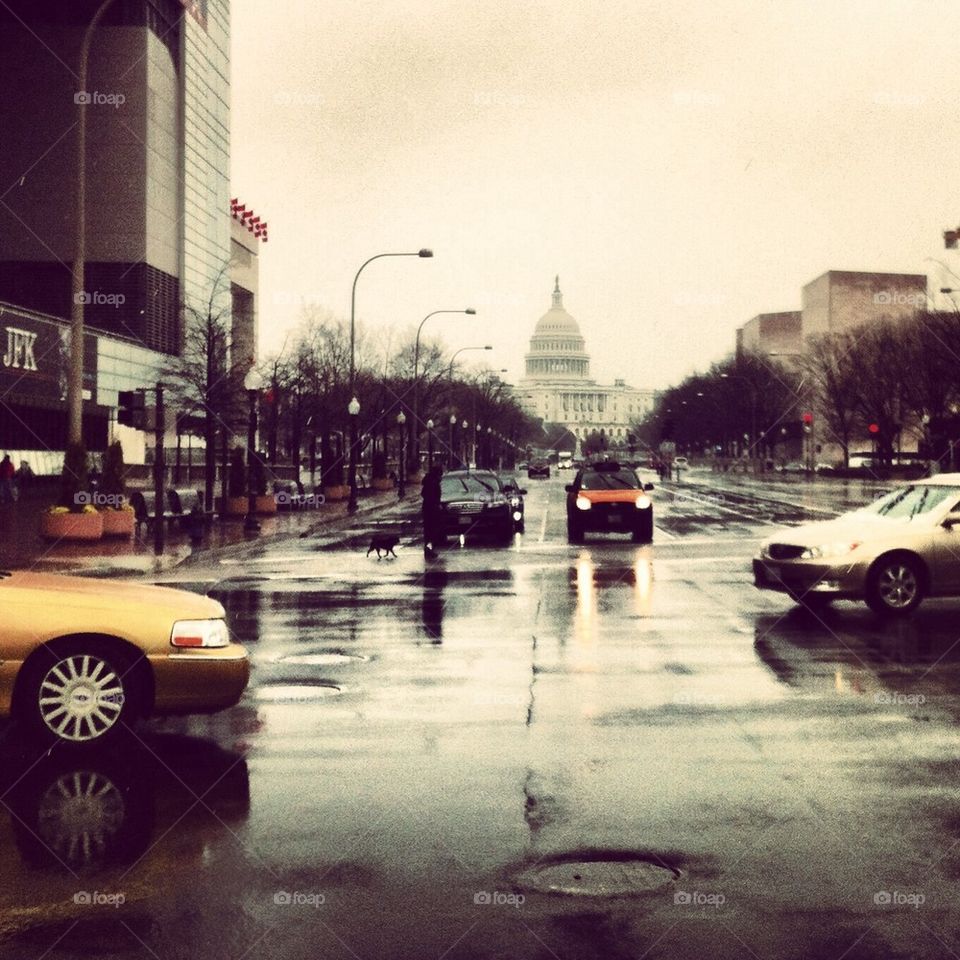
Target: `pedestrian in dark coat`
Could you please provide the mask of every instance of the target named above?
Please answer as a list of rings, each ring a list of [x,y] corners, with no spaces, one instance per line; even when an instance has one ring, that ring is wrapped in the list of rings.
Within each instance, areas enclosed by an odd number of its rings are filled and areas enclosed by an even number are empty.
[[[441,510],[441,478],[443,471],[442,466],[438,464],[431,467],[424,477],[421,488],[424,544],[424,555],[429,559],[434,559],[437,555],[435,548],[440,539],[442,519]]]

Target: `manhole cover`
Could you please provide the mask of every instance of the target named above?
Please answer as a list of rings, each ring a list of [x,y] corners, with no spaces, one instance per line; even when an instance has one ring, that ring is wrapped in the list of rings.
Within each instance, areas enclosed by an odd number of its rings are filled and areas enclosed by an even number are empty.
[[[317,683],[296,683],[265,685],[257,688],[254,695],[259,700],[264,702],[285,703],[309,702],[340,694],[342,692],[340,687],[332,683],[319,682]]]
[[[289,664],[316,666],[336,665],[369,661],[370,657],[359,654],[350,654],[338,651],[327,651],[314,653],[294,654],[279,658],[277,662]]]
[[[596,860],[592,861],[573,861],[536,866],[519,874],[515,879],[518,885],[525,889],[537,892],[600,897],[609,896],[626,896],[660,889],[675,880],[679,874],[675,870],[644,860]]]

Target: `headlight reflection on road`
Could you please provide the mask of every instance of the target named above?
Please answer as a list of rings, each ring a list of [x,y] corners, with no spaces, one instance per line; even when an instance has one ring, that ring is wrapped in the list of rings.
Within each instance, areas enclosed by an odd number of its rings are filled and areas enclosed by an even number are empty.
[[[653,567],[650,557],[643,554],[639,554],[636,559],[634,565],[634,592],[635,610],[638,615],[646,617],[651,614],[652,602]]]

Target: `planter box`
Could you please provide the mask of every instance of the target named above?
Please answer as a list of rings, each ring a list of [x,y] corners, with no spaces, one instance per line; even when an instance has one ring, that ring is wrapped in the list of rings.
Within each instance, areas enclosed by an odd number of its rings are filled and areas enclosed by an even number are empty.
[[[343,484],[338,485],[323,486],[323,495],[327,501],[341,501],[349,498],[350,490],[349,485]]]
[[[394,481],[390,478],[373,478],[371,485],[372,489],[379,491],[386,491],[394,489],[395,485]]]
[[[106,510],[101,512],[103,528],[103,536],[118,537],[133,537],[135,522],[135,514],[133,510],[123,510]]]
[[[224,511],[224,515],[230,517],[246,517],[248,510],[248,497],[228,497],[226,499],[226,503]]]
[[[41,516],[41,536],[45,539],[53,541],[62,540],[91,542],[102,539],[103,533],[103,523],[102,514],[98,512],[80,513],[49,513],[43,512]]]
[[[273,515],[277,513],[277,503],[275,495],[270,494],[264,495],[257,495],[255,499],[255,512],[259,515]]]

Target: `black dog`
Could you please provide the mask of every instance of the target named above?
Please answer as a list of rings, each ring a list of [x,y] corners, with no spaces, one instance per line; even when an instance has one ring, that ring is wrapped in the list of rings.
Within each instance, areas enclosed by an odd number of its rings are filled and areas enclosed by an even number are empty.
[[[371,552],[376,550],[378,561],[382,559],[384,555],[397,558],[394,548],[399,543],[399,539],[396,535],[390,534],[373,534],[366,554],[367,558]]]

